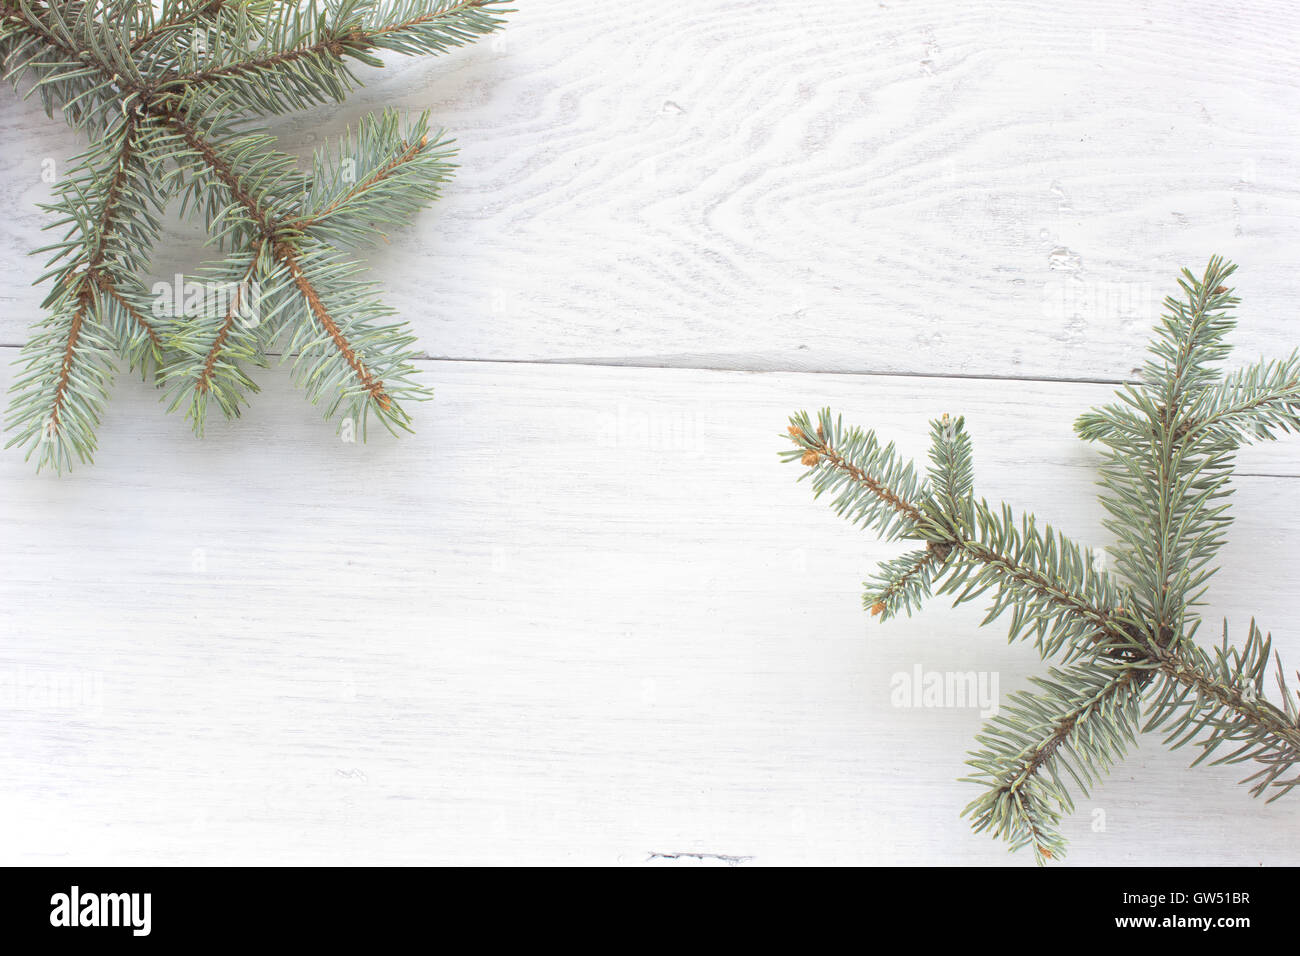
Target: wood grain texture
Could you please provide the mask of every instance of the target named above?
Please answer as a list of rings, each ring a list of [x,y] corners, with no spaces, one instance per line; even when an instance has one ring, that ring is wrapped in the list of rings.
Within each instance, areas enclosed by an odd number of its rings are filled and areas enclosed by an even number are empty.
[[[1088,543],[1104,544],[1092,490],[1094,454],[1069,434],[1074,413],[1107,393],[1096,385],[434,362],[437,399],[415,439],[344,445],[271,373],[263,400],[239,423],[214,427],[202,443],[158,412],[148,389],[132,385],[112,406],[97,467],[61,481],[30,477],[20,461],[4,458],[0,525],[8,542],[1,666],[37,688],[61,678],[87,694],[46,701],[31,691],[0,712],[8,742],[1,755],[0,851],[9,862],[642,862],[658,851],[748,856],[755,862],[1029,862],[970,832],[956,814],[973,789],[954,782],[980,720],[976,709],[899,709],[890,702],[891,676],[914,669],[996,672],[1004,694],[1041,667],[1032,649],[1007,644],[969,608],[873,627],[859,605],[860,580],[890,548],[847,526],[794,481],[799,469],[776,462],[787,411],[826,402],[871,422],[918,454],[928,415],[963,409],[978,440],[980,491],[1038,511]],[[1075,862],[1296,862],[1295,807],[1251,801],[1231,770],[1193,770],[1150,739],[1068,824]],[[1209,615],[1278,623],[1283,657],[1300,658],[1286,570],[1295,559],[1294,446],[1287,476],[1240,479],[1237,522]],[[1094,807],[1107,812],[1106,832],[1089,831]]]
[[[1132,372],[1175,268],[1220,252],[1242,262],[1242,357],[1293,350],[1300,169],[1300,20],[1287,3],[988,3],[966,11],[941,2],[666,0],[653,4],[525,0],[501,37],[434,61],[396,62],[345,106],[276,120],[287,145],[301,156],[372,108],[427,109],[460,140],[462,168],[443,200],[374,255],[375,271],[433,359],[421,362],[437,392],[409,440],[344,444],[273,368],[242,421],[211,424],[201,443],[138,382],[121,381],[107,410],[96,464],[62,479],[39,477],[12,451],[0,456],[0,863],[666,863],[717,862],[1033,864],[969,830],[956,813],[975,793],[955,780],[981,719],[975,708],[905,709],[890,704],[892,675],[923,670],[996,672],[1004,695],[1042,668],[1032,649],[1009,645],[970,608],[874,626],[858,604],[862,579],[891,550],[837,519],[776,461],[787,413],[829,404],[921,455],[927,418],[964,412],[977,439],[979,493],[1035,511],[1088,544],[1105,544],[1094,494],[1096,455],[1071,435],[1072,419]],[[1147,738],[1067,824],[1072,864],[1300,864],[1297,803],[1251,801],[1235,770],[1195,768]],[[1235,525],[1205,614],[1242,632],[1255,614],[1293,668],[1300,662],[1294,589],[1300,444],[1250,448],[1240,460]],[[78,141],[30,103],[0,105],[0,387],[44,293],[35,287],[46,158],[62,170]],[[174,222],[154,264],[160,277],[193,266],[202,241]]]
[[[1174,270],[1220,252],[1245,264],[1245,346],[1253,353],[1292,346],[1288,325],[1300,288],[1294,269],[1300,177],[1297,12],[1287,3],[989,3],[967,11],[943,2],[884,4],[845,0],[687,0],[634,5],[577,0],[524,3],[501,37],[432,61],[395,60],[391,72],[367,71],[368,88],[345,105],[275,121],[288,147],[303,154],[373,108],[429,109],[460,141],[463,168],[445,200],[385,248],[376,269],[431,356],[746,368],[912,372],[1112,380],[1127,376]],[[34,244],[43,160],[62,162],[79,148],[76,138],[30,105],[4,108],[1,188],[13,215],[0,225],[6,256],[0,343],[21,342],[41,294],[27,285],[40,270],[20,255]],[[177,226],[158,259],[159,276],[192,265],[199,241]]]

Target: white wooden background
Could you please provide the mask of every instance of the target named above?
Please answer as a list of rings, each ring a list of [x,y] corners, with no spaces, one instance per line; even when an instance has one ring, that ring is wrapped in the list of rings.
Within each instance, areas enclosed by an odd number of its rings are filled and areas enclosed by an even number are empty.
[[[345,107],[286,118],[284,140],[301,155],[372,107],[430,108],[462,143],[462,170],[442,201],[374,257],[375,272],[421,337],[437,401],[419,409],[416,437],[345,445],[273,368],[246,417],[197,439],[137,381],[121,379],[105,419],[97,463],[65,477],[36,476],[13,450],[0,456],[0,863],[975,863],[1029,865],[957,817],[976,788],[955,782],[981,720],[976,710],[892,707],[890,677],[913,669],[996,672],[1004,695],[1042,667],[1033,651],[939,602],[913,621],[875,624],[860,610],[860,582],[890,549],[837,519],[776,459],[787,413],[829,404],[920,454],[928,417],[964,412],[976,437],[980,493],[1036,511],[1089,544],[1105,544],[1094,494],[1096,453],[1071,436],[1071,420],[1132,372],[1175,270],[1221,252],[1241,262],[1241,359],[1292,351],[1300,289],[1300,18],[1288,3],[984,3],[769,0],[524,0],[504,35],[437,60],[397,61]],[[1067,823],[1072,863],[1300,863],[1300,803],[1250,800],[1237,769],[1193,769],[1151,737]],[[1300,445],[1291,441],[1242,455],[1234,528],[1206,615],[1242,631],[1254,613],[1297,668]],[[0,386],[44,292],[35,287],[45,158],[62,163],[80,147],[67,129],[9,95],[0,110]],[[201,238],[176,224],[156,264],[159,276],[194,264]]]

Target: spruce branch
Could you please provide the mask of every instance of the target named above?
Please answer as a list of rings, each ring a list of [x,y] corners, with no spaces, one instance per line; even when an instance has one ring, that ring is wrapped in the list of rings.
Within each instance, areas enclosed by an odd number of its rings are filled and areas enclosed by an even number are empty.
[[[1257,797],[1268,793],[1270,803],[1300,784],[1300,775],[1281,780],[1282,775],[1300,767],[1300,724],[1295,701],[1286,683],[1279,658],[1274,654],[1275,676],[1283,706],[1276,706],[1263,696],[1272,642],[1251,620],[1247,641],[1239,649],[1229,646],[1226,621],[1221,645],[1212,649],[1213,657],[1193,645],[1176,654],[1166,653],[1158,668],[1163,681],[1159,695],[1148,711],[1145,729],[1166,731],[1165,743],[1176,749],[1190,742],[1202,749],[1192,765],[1204,761],[1226,742],[1237,748],[1209,762],[1213,765],[1254,761],[1264,766],[1241,782],[1252,783],[1251,794]]]
[[[1183,270],[1180,298],[1168,298],[1139,382],[1118,389],[1115,402],[1080,416],[1075,431],[1105,448],[1100,470],[1105,525],[1117,539],[1108,570],[1068,536],[974,495],[972,446],[962,419],[941,418],[931,423],[930,467],[924,477],[872,433],[846,427],[830,413],[792,415],[786,436],[796,446],[781,458],[804,463],[816,494],[832,491],[834,510],[889,540],[920,541],[924,546],[884,562],[866,587],[864,605],[882,620],[915,610],[930,595],[953,595],[957,605],[992,592],[985,624],[1007,613],[1010,640],[1031,639],[1042,657],[1061,661],[986,724],[968,761],[985,791],[964,809],[977,832],[988,831],[1015,849],[1032,846],[1037,863],[1062,857],[1065,845],[1057,826],[1073,808],[1071,786],[1086,794],[1144,731],[1163,731],[1172,749],[1192,742],[1200,751],[1195,763],[1254,763],[1250,792],[1274,800],[1300,784],[1300,706],[1283,678],[1281,662],[1253,621],[1241,648],[1224,642],[1208,654],[1195,643],[1199,606],[1230,522],[1228,503],[1234,451],[1243,443],[1299,429],[1300,355],[1223,374],[1218,364],[1229,354],[1235,297],[1225,283],[1236,268],[1216,256],[1199,277]],[[1281,703],[1264,696],[1271,655]]]
[[[1212,429],[1197,427],[1196,411],[1223,376],[1216,364],[1230,352],[1224,338],[1234,325],[1230,309],[1238,302],[1224,284],[1236,268],[1216,256],[1199,279],[1185,270],[1180,281],[1184,299],[1166,298],[1166,312],[1152,344],[1140,387],[1128,386],[1121,394],[1122,404],[1107,406],[1082,418],[1076,428],[1080,436],[1109,448],[1101,467],[1101,482],[1108,492],[1101,500],[1110,516],[1105,525],[1123,545],[1114,552],[1117,567],[1133,585],[1138,608],[1163,643],[1181,640],[1190,607],[1197,604],[1214,569],[1209,565],[1220,548],[1228,522],[1227,502],[1235,442],[1226,442]]]
[[[1183,427],[1191,440],[1203,440],[1233,447],[1259,440],[1273,440],[1284,434],[1300,431],[1300,351],[1282,360],[1261,361],[1232,373],[1220,383],[1204,390],[1189,411]]]
[[[210,24],[221,11],[228,6],[227,0],[166,0],[159,8],[152,5],[146,8],[131,5],[131,11],[138,18],[131,31],[130,51],[135,52],[146,45],[184,29],[193,29],[202,25]],[[259,5],[263,10],[271,1],[267,0]],[[246,2],[245,7],[251,11],[255,5]]]
[[[405,130],[395,110],[363,118],[354,138],[350,130],[340,141],[337,149],[323,148],[315,156],[311,187],[302,204],[303,216],[287,224],[289,229],[338,246],[359,246],[385,237],[380,228],[408,222],[422,206],[437,199],[442,185],[449,179],[455,166],[450,161],[455,152],[443,131],[430,132],[428,113],[422,114]]]
[[[350,59],[378,68],[384,64],[372,51],[385,50],[413,55],[442,53],[494,31],[500,23],[489,11],[500,0],[441,0],[437,2],[399,2],[378,5],[360,0],[337,0],[333,3],[279,4],[254,17],[244,5],[225,5],[214,14],[213,41],[179,47],[170,76],[155,88],[158,95],[176,93],[195,98],[235,99],[265,116],[343,99],[360,84],[347,65]]]
[[[863,604],[872,614],[887,620],[901,613],[908,615],[930,596],[935,578],[941,573],[951,551],[928,542],[924,549],[912,551],[881,564],[874,578],[866,583]]]
[[[201,282],[194,283],[205,293],[196,302],[187,302],[188,312],[168,327],[169,362],[159,372],[158,380],[171,396],[171,411],[184,406],[186,416],[197,433],[202,435],[208,403],[215,401],[227,417],[236,417],[245,401],[244,394],[258,391],[256,383],[246,373],[246,364],[266,365],[261,309],[265,292],[256,285],[257,276],[268,272],[264,242],[256,242],[248,251],[231,255],[227,260],[208,271]],[[221,294],[205,294],[212,289]]]
[[[902,461],[891,444],[881,446],[874,433],[845,428],[841,419],[832,420],[829,410],[823,410],[815,427],[805,412],[792,417],[788,432],[799,446],[797,451],[782,453],[785,460],[798,460],[813,467],[804,477],[811,475],[815,498],[827,492],[834,493],[833,509],[856,525],[873,528],[885,538],[894,539],[915,531],[925,520],[918,503],[924,494],[924,480],[919,477],[911,463]]]
[[[111,380],[110,348],[160,386],[201,435],[210,406],[234,418],[257,386],[247,372],[279,345],[293,362],[294,380],[327,415],[353,421],[363,437],[372,417],[394,433],[411,428],[405,402],[425,400],[429,393],[415,378],[413,335],[380,301],[377,287],[358,278],[363,266],[339,251],[373,242],[435,200],[453,170],[451,142],[423,114],[406,124],[394,110],[361,119],[356,134],[318,152],[308,172],[276,147],[275,137],[249,119],[341,100],[358,85],[350,64],[382,66],[381,53],[438,54],[474,41],[502,26],[503,0],[306,0],[278,3],[267,0],[94,0],[53,4],[24,0],[0,0],[0,54],[10,81],[40,95],[48,113],[58,110],[92,141],[47,208],[66,231],[61,241],[40,251],[52,252],[46,315],[20,358],[21,373],[12,389],[8,428],[39,464],[61,470],[93,457],[94,433]],[[224,256],[193,276],[197,301],[177,289],[172,302],[187,301],[180,314],[159,314],[144,281],[161,214],[173,199],[185,214],[203,220],[211,244]]]
[[[52,279],[53,289],[43,304],[51,315],[20,353],[19,362],[24,371],[11,388],[17,395],[10,408],[10,428],[17,432],[5,446],[26,446],[28,457],[39,450],[39,465],[68,468],[74,456],[86,462],[95,445],[93,437],[113,373],[100,350],[112,347],[123,354],[131,367],[145,370],[160,357],[158,333],[142,312],[142,289],[136,277],[157,234],[161,200],[153,184],[157,157],[151,157],[143,124],[128,117],[107,134],[97,150],[83,156],[56,191],[56,200],[43,208],[62,217],[45,228],[69,227],[60,241],[36,251],[53,253],[40,280]]]
[[[807,464],[816,497],[827,491],[837,493],[831,507],[857,525],[875,530],[885,539],[924,540],[933,559],[923,562],[909,555],[882,568],[879,577],[869,585],[864,601],[873,614],[891,616],[911,604],[937,581],[932,571],[941,564],[947,573],[935,593],[956,595],[954,605],[972,601],[992,588],[995,597],[984,623],[1012,610],[1009,641],[1032,637],[1046,657],[1069,645],[1072,654],[1142,643],[1143,637],[1120,610],[1119,592],[1104,573],[1097,572],[1082,548],[1048,528],[1043,532],[1028,515],[1018,522],[1009,506],[974,501],[971,491],[973,467],[963,419],[932,422],[932,468],[925,478],[918,477],[914,466],[897,455],[892,444],[881,446],[874,433],[846,428],[825,409],[814,426],[806,412],[792,416],[787,432],[797,450],[783,452],[783,458]],[[897,597],[911,598],[895,606]]]
[[[1150,669],[1097,660],[1049,669],[1047,678],[1030,678],[1039,692],[1014,692],[999,714],[991,719],[975,740],[983,747],[971,754],[968,763],[976,772],[962,780],[985,786],[985,791],[961,812],[972,819],[973,829],[1007,841],[1013,850],[1031,846],[1037,862],[1063,857],[1066,843],[1057,828],[1063,816],[1074,811],[1070,782],[1085,796],[1138,739],[1141,691],[1152,676]]]

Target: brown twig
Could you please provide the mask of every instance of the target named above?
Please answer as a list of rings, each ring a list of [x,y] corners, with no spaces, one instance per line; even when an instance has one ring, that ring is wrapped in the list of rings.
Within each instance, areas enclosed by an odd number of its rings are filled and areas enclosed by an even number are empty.
[[[391,409],[392,401],[384,389],[382,381],[375,379],[369,368],[359,359],[300,267],[293,247],[287,242],[281,242],[275,248],[276,257],[285,265],[316,320],[326,332],[364,388],[384,411]]]
[[[195,390],[202,393],[209,390],[214,367],[229,335],[237,311],[240,305],[244,287],[254,272],[263,246],[259,242],[253,251],[250,263],[228,306],[223,322],[206,357],[203,367],[195,383]]]
[[[343,195],[337,198],[317,213],[291,222],[290,226],[297,230],[305,229],[326,219],[341,207],[363,193],[387,179],[394,170],[418,156],[428,143],[428,136],[423,136],[419,143],[407,146],[405,150],[378,169],[365,179],[355,185]]]

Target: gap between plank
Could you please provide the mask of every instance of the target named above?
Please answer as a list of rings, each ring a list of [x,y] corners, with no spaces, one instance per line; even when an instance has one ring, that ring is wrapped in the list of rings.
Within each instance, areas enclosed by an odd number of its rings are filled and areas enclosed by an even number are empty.
[[[897,370],[844,370],[789,367],[754,368],[720,364],[667,364],[660,360],[553,358],[531,359],[503,358],[471,358],[451,356],[433,356],[426,354],[413,357],[410,361],[517,365],[572,366],[596,368],[661,369],[688,371],[729,372],[741,374],[779,374],[832,375],[985,381],[996,382],[1000,381],[1057,384],[1081,384],[1115,386],[1138,383],[1138,379],[1118,379],[977,373],[933,372]],[[0,344],[0,350],[21,351],[22,345]],[[268,358],[282,358],[282,352],[266,352]]]

